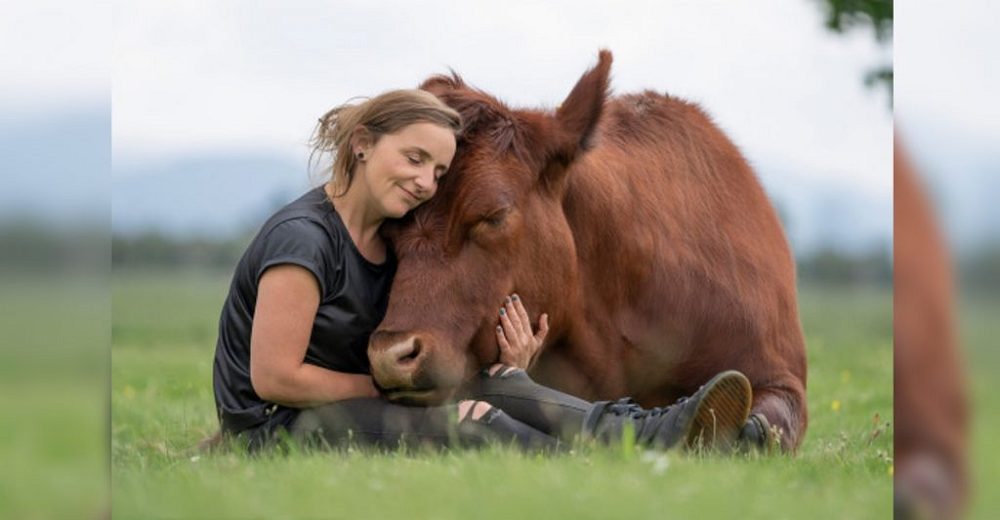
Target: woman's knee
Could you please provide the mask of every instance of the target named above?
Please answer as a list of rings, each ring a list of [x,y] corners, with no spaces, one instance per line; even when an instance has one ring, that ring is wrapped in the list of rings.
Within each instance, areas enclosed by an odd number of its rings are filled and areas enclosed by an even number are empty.
[[[494,407],[488,402],[476,400],[462,400],[457,403],[458,409],[458,422],[460,423],[466,420],[478,421],[488,412]]]

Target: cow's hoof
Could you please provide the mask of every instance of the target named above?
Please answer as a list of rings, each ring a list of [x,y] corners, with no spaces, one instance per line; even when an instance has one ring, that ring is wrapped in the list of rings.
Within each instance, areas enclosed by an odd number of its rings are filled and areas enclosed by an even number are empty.
[[[742,428],[738,441],[740,447],[740,451],[749,452],[770,453],[779,442],[779,438],[764,415],[759,413],[753,413],[749,417]]]

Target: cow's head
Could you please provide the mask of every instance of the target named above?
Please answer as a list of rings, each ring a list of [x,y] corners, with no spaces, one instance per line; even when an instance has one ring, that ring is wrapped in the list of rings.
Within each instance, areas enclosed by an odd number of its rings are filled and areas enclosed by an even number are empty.
[[[421,85],[461,113],[464,127],[449,174],[443,178],[436,196],[401,220],[388,223],[382,228],[399,261],[385,318],[371,337],[368,351],[374,379],[390,399],[425,404],[443,401],[474,371],[499,360],[495,332],[503,299],[514,291],[522,296],[534,321],[543,310],[551,316],[552,339],[567,320],[565,303],[575,297],[575,244],[562,207],[568,168],[589,146],[607,95],[611,53],[601,50],[598,65],[583,76],[556,112],[510,109],[491,96],[466,85],[457,75],[432,77]]]

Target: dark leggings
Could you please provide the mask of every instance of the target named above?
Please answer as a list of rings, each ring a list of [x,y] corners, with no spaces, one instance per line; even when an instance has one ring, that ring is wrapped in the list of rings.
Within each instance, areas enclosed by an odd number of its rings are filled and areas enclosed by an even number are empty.
[[[397,405],[381,398],[367,398],[351,399],[303,410],[292,424],[290,430],[294,438],[311,443],[318,442],[331,446],[341,446],[350,442],[387,448],[427,445],[439,447],[464,446],[479,446],[491,442],[514,444],[527,449],[556,449],[567,444],[580,433],[584,417],[592,405],[588,402],[537,384],[522,369],[502,370],[491,376],[485,371],[476,375],[458,395],[460,399],[486,401],[495,407],[478,420],[467,418],[457,423],[457,405],[426,407]]]

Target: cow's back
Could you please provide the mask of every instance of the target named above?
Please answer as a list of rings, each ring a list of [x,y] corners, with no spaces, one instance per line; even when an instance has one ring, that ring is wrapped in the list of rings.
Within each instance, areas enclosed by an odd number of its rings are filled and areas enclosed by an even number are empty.
[[[742,370],[752,379],[775,378],[775,372],[786,372],[805,381],[805,353],[796,307],[794,263],[778,219],[755,175],[732,142],[693,104],[647,91],[610,100],[591,149],[574,167],[564,206],[576,243],[584,292],[597,296],[588,300],[587,316],[608,315],[608,335],[621,335],[620,352],[608,359],[622,359],[622,379],[631,383],[624,391],[660,401],[691,390],[725,365]],[[670,371],[670,388],[662,386],[663,370]]]

